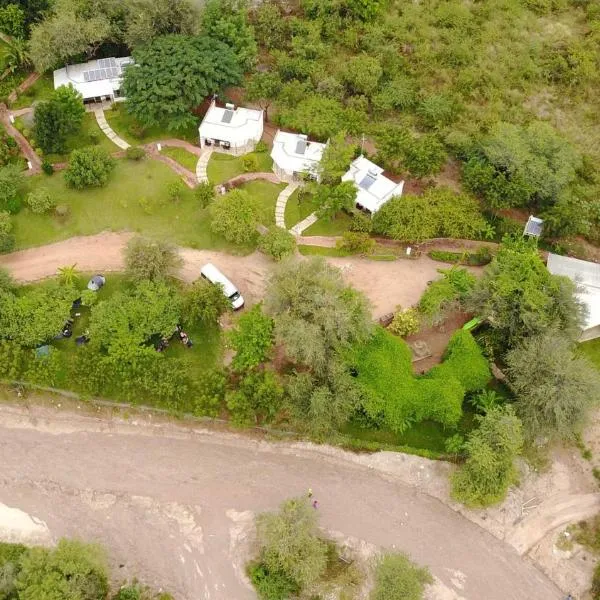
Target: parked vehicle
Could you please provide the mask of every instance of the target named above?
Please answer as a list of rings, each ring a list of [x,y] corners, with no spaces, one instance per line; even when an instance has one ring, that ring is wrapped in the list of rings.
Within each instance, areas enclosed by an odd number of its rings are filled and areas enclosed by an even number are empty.
[[[223,289],[224,294],[230,301],[234,310],[238,310],[244,306],[244,299],[234,284],[216,267],[212,263],[208,263],[201,268],[201,276],[212,283],[221,285]]]

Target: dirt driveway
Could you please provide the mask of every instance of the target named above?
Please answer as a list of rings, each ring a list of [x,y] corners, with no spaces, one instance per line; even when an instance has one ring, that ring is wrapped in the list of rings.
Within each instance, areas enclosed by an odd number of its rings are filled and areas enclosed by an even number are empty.
[[[0,265],[8,269],[16,279],[22,282],[31,282],[55,275],[59,267],[76,263],[79,271],[118,271],[123,269],[123,250],[132,233],[103,233],[94,236],[76,237],[60,242],[0,256]],[[438,277],[437,269],[442,265],[425,257],[413,260],[399,260],[391,262],[382,262],[351,257],[347,258],[327,258],[328,262],[340,268],[349,283],[366,294],[372,303],[374,318],[392,311],[397,305],[408,306],[416,303],[426,287],[428,281]],[[205,262],[213,262],[238,285],[242,294],[252,301],[262,298],[266,278],[273,263],[262,254],[256,253],[242,257],[219,252],[182,248],[180,252],[184,262],[180,277],[187,281],[194,281],[198,277],[200,269]]]
[[[315,491],[323,527],[364,547],[385,547],[408,551],[417,562],[428,565],[439,582],[432,600],[561,600],[561,592],[527,560],[520,558],[516,551],[435,499],[392,475],[378,472],[378,461],[405,459],[395,454],[354,455],[325,447],[317,449],[306,444],[270,443],[236,435],[190,429],[167,423],[155,424],[137,419],[113,420],[37,406],[28,409],[0,404],[0,537],[20,539],[13,517],[18,514],[25,533],[44,543],[66,535],[101,541],[110,549],[118,579],[137,575],[145,582],[170,590],[178,600],[249,600],[255,597],[243,574],[251,537],[253,514],[274,508],[286,497],[304,494],[309,486]],[[432,468],[447,469],[446,465],[435,463]]]

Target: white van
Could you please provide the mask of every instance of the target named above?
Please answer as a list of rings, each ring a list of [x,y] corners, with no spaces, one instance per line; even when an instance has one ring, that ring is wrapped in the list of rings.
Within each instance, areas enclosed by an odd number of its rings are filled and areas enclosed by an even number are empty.
[[[225,295],[230,301],[234,310],[237,310],[243,307],[244,303],[244,299],[236,287],[226,276],[221,273],[219,269],[212,264],[208,263],[202,267],[201,272],[202,277],[214,284],[219,284],[223,287],[223,291]]]

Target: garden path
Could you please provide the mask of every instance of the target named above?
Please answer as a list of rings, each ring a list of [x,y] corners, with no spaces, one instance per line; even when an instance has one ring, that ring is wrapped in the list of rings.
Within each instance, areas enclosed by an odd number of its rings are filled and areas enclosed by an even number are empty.
[[[301,236],[301,234],[318,220],[316,213],[312,213],[312,214],[308,216],[304,219],[292,227],[290,230],[293,234],[297,236]]]
[[[178,162],[170,157],[162,154],[158,151],[157,142],[150,143],[143,146],[150,157],[167,165],[177,174],[181,177],[186,185],[192,189],[197,185],[198,181],[195,173],[187,169]]]
[[[130,147],[130,144],[120,137],[110,126],[106,120],[104,113],[103,107],[99,105],[93,108],[94,113],[98,124],[102,132],[115,144],[121,149],[125,150]]]
[[[33,149],[26,138],[16,129],[10,119],[10,114],[5,104],[0,104],[0,120],[8,133],[16,142],[19,146],[22,153],[32,166],[26,173],[28,175],[36,174],[41,172],[41,160],[38,154]]]
[[[198,183],[208,183],[207,169],[208,163],[212,155],[213,149],[204,147],[202,150],[202,153],[199,158],[196,167],[196,178]]]
[[[286,229],[285,220],[285,211],[287,203],[290,197],[299,187],[299,183],[295,182],[288,184],[280,193],[277,200],[276,204],[275,215],[276,225],[281,228]]]

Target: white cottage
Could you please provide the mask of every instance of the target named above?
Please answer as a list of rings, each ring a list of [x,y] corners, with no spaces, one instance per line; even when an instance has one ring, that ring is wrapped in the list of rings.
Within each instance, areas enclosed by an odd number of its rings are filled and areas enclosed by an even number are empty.
[[[547,266],[550,273],[568,277],[577,284],[578,288],[576,294],[577,299],[586,307],[587,313],[581,334],[580,341],[590,340],[600,337],[600,264],[560,255],[548,253]]]
[[[239,107],[232,104],[226,104],[225,107],[219,107],[213,100],[199,128],[200,147],[210,146],[220,148],[233,154],[238,155],[252,151],[263,135],[263,111]]]
[[[401,196],[403,191],[404,181],[397,183],[392,181],[383,175],[384,170],[361,155],[352,162],[349,169],[342,177],[342,181],[353,181],[357,189],[356,207],[371,214],[376,212],[393,197]]]
[[[307,175],[318,179],[317,169],[327,144],[309,141],[306,135],[285,132],[278,130],[273,142],[271,157],[273,161],[273,172],[283,181],[296,181]]]
[[[53,76],[55,89],[71,84],[83,97],[84,102],[95,102],[124,100],[120,90],[123,78],[124,67],[133,63],[133,59],[129,57],[122,57],[116,58],[112,57],[89,61],[85,63],[70,65],[54,71]]]

